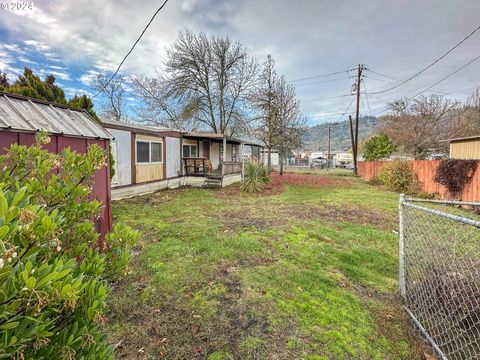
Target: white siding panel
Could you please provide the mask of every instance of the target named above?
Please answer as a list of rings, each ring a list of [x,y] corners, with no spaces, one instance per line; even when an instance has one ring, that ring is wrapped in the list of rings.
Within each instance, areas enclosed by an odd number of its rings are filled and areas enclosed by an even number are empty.
[[[166,152],[165,156],[166,160],[166,177],[169,178],[175,177],[180,175],[181,164],[180,145],[180,139],[178,138],[166,137]]]
[[[109,129],[109,132],[114,136],[115,140],[112,140],[115,144],[112,148],[113,155],[115,162],[115,175],[112,180],[112,185],[113,187],[117,186],[130,185],[132,176],[131,175],[131,133],[127,131],[114,129]],[[113,148],[116,148],[116,151],[113,151]]]

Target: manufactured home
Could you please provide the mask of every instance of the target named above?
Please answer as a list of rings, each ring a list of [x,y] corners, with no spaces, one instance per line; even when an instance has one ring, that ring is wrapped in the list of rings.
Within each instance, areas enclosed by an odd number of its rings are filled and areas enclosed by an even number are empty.
[[[0,154],[4,154],[12,144],[25,145],[29,146],[35,143],[35,133],[42,130],[49,134],[51,141],[44,145],[45,149],[53,153],[59,153],[68,146],[79,153],[85,153],[90,145],[96,144],[107,152],[112,136],[85,111],[57,104],[13,94],[0,92]],[[112,230],[112,221],[110,191],[110,171],[108,166],[104,166],[95,172],[92,185],[91,197],[100,201],[102,205],[99,217],[94,219],[96,229],[103,239],[106,233]]]
[[[117,199],[152,192],[163,189],[184,186],[206,187],[211,186],[225,186],[242,180],[242,164],[245,159],[242,155],[247,146],[252,154],[259,153],[259,145],[252,142],[243,141],[226,135],[202,132],[184,132],[164,127],[145,126],[135,123],[125,123],[113,120],[105,120],[104,125],[113,136],[112,147],[112,154],[115,161],[115,174],[112,180],[112,199]]]

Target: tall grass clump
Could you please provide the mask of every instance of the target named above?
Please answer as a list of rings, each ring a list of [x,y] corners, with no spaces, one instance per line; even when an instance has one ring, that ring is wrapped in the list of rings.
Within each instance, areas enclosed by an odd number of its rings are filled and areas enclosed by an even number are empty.
[[[271,181],[270,169],[262,164],[252,161],[248,161],[245,167],[244,180],[242,187],[243,190],[248,193],[256,193],[260,192],[263,186],[269,184]]]

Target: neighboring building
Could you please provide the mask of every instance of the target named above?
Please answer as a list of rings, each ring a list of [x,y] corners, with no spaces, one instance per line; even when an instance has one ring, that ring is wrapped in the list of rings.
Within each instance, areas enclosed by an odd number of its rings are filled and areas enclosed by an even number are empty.
[[[450,146],[449,157],[453,159],[480,159],[480,136],[473,136],[469,137],[457,138],[450,140]]]
[[[353,163],[353,157],[352,153],[346,152],[340,152],[336,154],[335,154],[333,158],[333,163],[335,167],[340,167],[342,168],[347,166],[347,164],[349,164]]]
[[[278,151],[274,150],[270,150],[271,166],[274,167],[278,167],[280,164],[280,160]],[[260,157],[261,161],[265,164],[268,164],[268,155],[269,151],[266,149],[262,149],[260,152]]]
[[[42,130],[48,132],[51,138],[51,142],[43,146],[50,152],[57,153],[68,147],[80,153],[85,153],[90,145],[96,144],[108,153],[109,143],[112,136],[85,111],[27,97],[0,92],[0,153],[5,153],[11,144],[28,145],[35,144],[35,133]],[[103,238],[106,233],[112,230],[112,221],[110,191],[110,171],[108,166],[105,166],[95,172],[92,186],[91,197],[102,202],[100,217],[94,220],[96,229]]]

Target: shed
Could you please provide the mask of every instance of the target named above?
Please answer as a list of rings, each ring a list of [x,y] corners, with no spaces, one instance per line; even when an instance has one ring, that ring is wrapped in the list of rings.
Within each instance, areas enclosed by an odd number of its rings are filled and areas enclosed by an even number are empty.
[[[449,157],[453,159],[469,159],[476,160],[480,159],[480,135],[475,136],[450,139],[450,146]]]
[[[29,146],[35,143],[35,133],[42,130],[48,132],[51,138],[50,143],[43,146],[50,152],[57,153],[68,147],[80,153],[85,153],[91,144],[96,144],[108,153],[109,143],[112,137],[108,132],[89,115],[86,111],[23,96],[0,92],[0,154],[4,154],[12,143]],[[105,166],[95,172],[92,186],[91,197],[102,202],[100,218],[94,220],[96,228],[103,239],[107,232],[112,231],[112,222],[110,184],[110,168]]]

